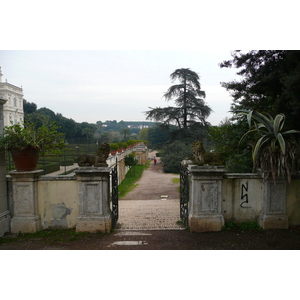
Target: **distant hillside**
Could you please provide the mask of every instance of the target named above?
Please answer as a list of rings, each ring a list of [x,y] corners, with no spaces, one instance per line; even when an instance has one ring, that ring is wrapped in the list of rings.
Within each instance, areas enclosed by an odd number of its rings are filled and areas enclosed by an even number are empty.
[[[155,122],[141,121],[120,121],[125,123],[123,124],[127,126],[125,127],[132,128],[142,129],[145,128],[149,128],[155,125],[156,124]]]
[[[37,104],[28,102],[24,98],[23,104],[25,119],[26,121],[35,122],[39,127],[42,123],[44,117],[50,121],[55,121],[60,128],[60,131],[66,134],[66,138],[93,138],[97,137],[97,140],[101,140],[102,138],[106,140],[117,140],[121,139],[120,131],[127,127],[130,131],[129,132],[130,138],[137,138],[141,129],[149,128],[157,124],[153,122],[141,121],[122,121],[118,122],[115,120],[108,120],[104,122],[100,121],[93,123],[84,122],[78,123],[71,119],[65,117],[61,114],[55,112],[48,108],[44,107],[37,109]],[[111,133],[111,135],[103,134],[106,132]],[[119,136],[115,133],[119,133]],[[113,135],[112,132],[115,132]]]

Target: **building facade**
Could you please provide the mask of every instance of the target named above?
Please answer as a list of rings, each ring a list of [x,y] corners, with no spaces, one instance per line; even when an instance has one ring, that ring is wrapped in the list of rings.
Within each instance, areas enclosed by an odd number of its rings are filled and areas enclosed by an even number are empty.
[[[3,75],[1,71],[1,66],[0,68],[0,98],[6,100],[7,100],[3,107],[4,126],[9,126],[13,124],[19,124],[17,123],[23,124],[24,120],[23,99],[23,91],[22,87],[18,87],[14,85],[7,82],[7,80],[3,83],[2,77]]]

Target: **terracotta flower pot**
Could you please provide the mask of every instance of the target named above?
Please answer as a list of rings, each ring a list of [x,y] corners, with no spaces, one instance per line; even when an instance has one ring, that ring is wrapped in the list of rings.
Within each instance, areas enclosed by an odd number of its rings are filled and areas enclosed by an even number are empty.
[[[36,148],[28,147],[22,150],[15,149],[11,150],[12,157],[17,171],[23,172],[26,171],[32,171],[36,170],[39,158],[39,152]]]

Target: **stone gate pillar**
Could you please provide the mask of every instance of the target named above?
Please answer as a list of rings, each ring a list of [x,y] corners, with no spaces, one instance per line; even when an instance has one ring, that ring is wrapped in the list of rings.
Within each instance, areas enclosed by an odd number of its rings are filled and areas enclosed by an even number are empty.
[[[9,173],[12,177],[13,193],[13,199],[14,215],[11,222],[11,233],[27,233],[36,232],[42,229],[41,224],[40,217],[38,213],[38,190],[37,186],[39,178],[43,172],[43,170],[35,170],[37,171],[25,172],[12,171]]]
[[[10,213],[8,209],[7,193],[6,182],[6,174],[5,157],[5,153],[3,149],[1,150],[0,148],[0,237],[2,237],[5,233],[10,231],[10,224],[11,218]],[[6,102],[8,100],[5,100],[0,98],[0,136],[4,135],[3,134],[4,125],[3,106]]]
[[[269,178],[266,182],[263,183],[263,199],[262,210],[259,217],[259,225],[264,229],[288,229],[289,226],[288,217],[286,213],[286,188],[287,190],[286,184],[287,184],[285,180],[276,180],[276,184],[274,184],[273,179]]]
[[[78,185],[79,215],[77,219],[76,230],[78,232],[97,232],[110,233],[112,226],[112,219],[110,205],[110,167],[83,167],[76,170]]]
[[[191,174],[190,199],[189,208],[189,226],[191,232],[220,231],[224,223],[224,218],[221,211],[222,199],[222,179],[226,170],[212,167],[203,167],[194,165],[190,165],[189,170]]]

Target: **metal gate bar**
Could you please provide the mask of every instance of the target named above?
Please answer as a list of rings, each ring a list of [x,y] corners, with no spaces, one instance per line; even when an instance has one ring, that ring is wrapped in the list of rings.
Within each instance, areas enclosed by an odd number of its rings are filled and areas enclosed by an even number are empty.
[[[113,167],[111,175],[112,177],[112,228],[115,228],[116,224],[117,224],[119,215],[118,202],[118,174],[117,167],[118,169],[117,161],[116,159],[116,164],[114,168]]]
[[[180,217],[183,223],[187,228],[188,226],[188,212],[189,192],[189,172],[187,167],[181,164],[180,169]]]

